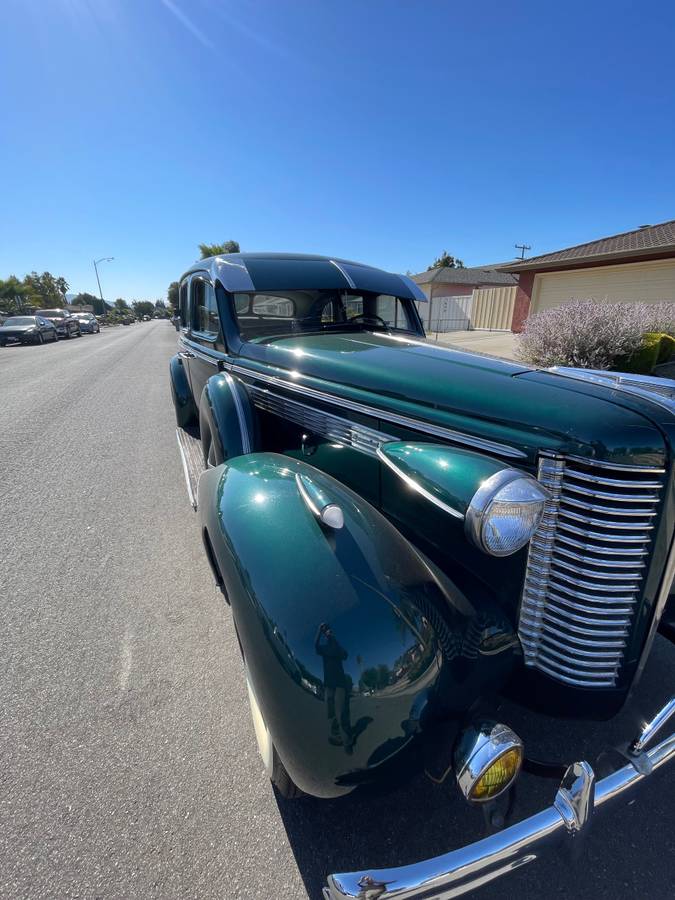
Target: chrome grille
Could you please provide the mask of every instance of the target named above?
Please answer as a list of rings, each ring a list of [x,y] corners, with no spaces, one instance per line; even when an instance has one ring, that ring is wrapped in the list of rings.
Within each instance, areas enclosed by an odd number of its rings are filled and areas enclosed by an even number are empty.
[[[625,466],[556,455],[542,455],[537,478],[550,492],[541,524],[531,540],[519,619],[519,634],[523,648],[525,665],[541,670],[558,681],[582,687],[613,687],[616,683],[641,590],[660,501],[664,472],[662,468]]]
[[[375,457],[377,449],[381,443],[396,440],[396,438],[343,418],[279,395],[259,387],[247,385],[247,390],[258,408],[278,415],[287,420],[299,425],[311,433]]]

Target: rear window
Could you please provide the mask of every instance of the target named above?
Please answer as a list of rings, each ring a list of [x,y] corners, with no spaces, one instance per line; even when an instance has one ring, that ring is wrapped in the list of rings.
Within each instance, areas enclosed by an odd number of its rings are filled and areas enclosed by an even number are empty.
[[[55,317],[60,317],[62,318],[66,316],[65,311],[58,309],[46,309],[42,310],[38,310],[37,315],[54,318]]]

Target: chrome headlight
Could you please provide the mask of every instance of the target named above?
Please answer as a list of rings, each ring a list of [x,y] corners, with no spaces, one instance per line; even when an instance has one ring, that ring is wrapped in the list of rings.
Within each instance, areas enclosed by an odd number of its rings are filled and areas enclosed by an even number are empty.
[[[547,492],[533,477],[513,469],[503,469],[484,481],[474,495],[466,512],[465,527],[468,538],[480,549],[493,556],[504,556],[512,554],[527,544],[539,524],[547,497]]]

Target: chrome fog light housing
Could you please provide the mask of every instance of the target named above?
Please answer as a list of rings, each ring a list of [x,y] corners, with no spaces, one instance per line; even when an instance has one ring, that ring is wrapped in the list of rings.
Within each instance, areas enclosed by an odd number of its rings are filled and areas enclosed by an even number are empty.
[[[455,770],[457,783],[462,794],[467,801],[474,803],[484,803],[494,799],[506,791],[513,783],[519,774],[524,756],[524,746],[522,741],[514,731],[504,724],[492,722],[484,722],[469,726],[461,735],[455,749]]]
[[[478,548],[491,555],[500,557],[510,555],[525,546],[531,538],[539,524],[549,494],[532,476],[514,469],[504,469],[487,478],[476,491],[466,512],[465,529],[468,538]]]

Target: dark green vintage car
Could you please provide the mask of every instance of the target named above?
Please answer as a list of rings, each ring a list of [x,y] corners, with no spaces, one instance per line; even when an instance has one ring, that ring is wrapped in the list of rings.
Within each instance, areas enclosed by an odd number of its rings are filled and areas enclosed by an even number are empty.
[[[453,778],[468,803],[483,804],[497,830],[486,839],[412,866],[328,876],[326,898],[454,897],[537,857],[544,846],[585,830],[594,810],[628,791],[675,755],[675,734],[660,733],[675,710],[675,700],[643,713],[644,729],[621,746],[615,766],[600,779],[587,761],[569,761],[550,806],[513,825],[502,821],[511,789],[522,770],[555,773],[561,767],[531,760],[523,740],[497,712],[501,697],[554,715],[609,719],[623,707],[640,677],[658,627],[672,636],[672,613],[668,601],[673,575],[675,393],[671,382],[572,370],[537,371],[519,364],[444,348],[426,341],[415,302],[426,300],[411,279],[340,259],[282,254],[233,254],[200,261],[181,279],[179,352],[170,362],[171,385],[188,488],[199,515],[206,555],[232,613],[241,648],[256,734],[267,772],[282,795],[334,798],[372,781],[395,781],[419,767]]]

